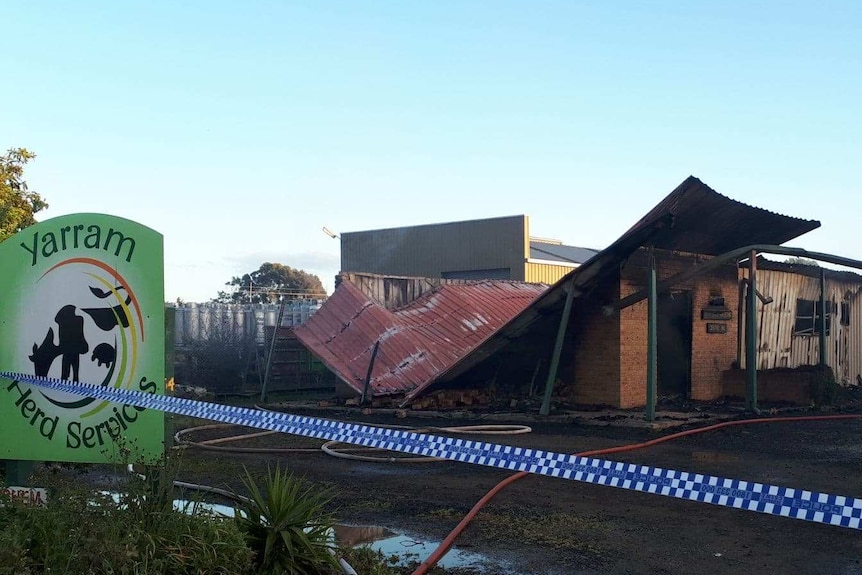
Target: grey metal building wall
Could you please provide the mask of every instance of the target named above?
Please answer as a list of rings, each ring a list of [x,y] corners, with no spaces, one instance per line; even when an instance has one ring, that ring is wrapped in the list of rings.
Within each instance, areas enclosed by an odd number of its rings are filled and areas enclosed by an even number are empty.
[[[464,279],[484,277],[525,281],[525,262],[529,252],[528,216],[521,215],[507,217],[346,233],[341,234],[341,271],[379,274],[384,275]]]

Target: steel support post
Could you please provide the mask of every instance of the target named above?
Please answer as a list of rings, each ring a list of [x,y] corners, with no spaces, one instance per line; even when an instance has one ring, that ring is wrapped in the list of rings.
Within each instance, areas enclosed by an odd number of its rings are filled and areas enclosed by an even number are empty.
[[[747,296],[746,331],[746,391],[747,409],[757,412],[757,352],[758,346],[757,335],[757,311],[756,278],[757,267],[756,258],[756,251],[752,250],[749,256],[749,279]]]
[[[647,381],[646,398],[645,419],[650,422],[655,420],[657,389],[657,278],[654,256],[650,256],[650,268],[648,302],[648,323],[647,346]]]
[[[540,415],[548,415],[550,411],[550,407],[551,399],[556,378],[561,354],[570,314],[575,289],[573,277],[568,286],[567,293],[563,310],[559,325],[545,389],[542,404],[540,410]]]

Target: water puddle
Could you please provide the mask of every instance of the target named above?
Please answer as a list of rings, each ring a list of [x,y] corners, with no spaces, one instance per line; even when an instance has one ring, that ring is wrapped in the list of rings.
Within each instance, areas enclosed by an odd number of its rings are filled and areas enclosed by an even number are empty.
[[[178,499],[173,501],[174,510],[186,513],[191,513],[203,511],[228,517],[235,517],[235,509],[229,506],[198,501],[191,501]]]
[[[425,541],[406,535],[400,535],[386,528],[377,526],[361,526],[337,525],[333,528],[335,541],[346,547],[354,547],[366,545],[375,551],[380,551],[386,557],[397,556],[401,565],[414,561],[421,562],[428,558],[440,543],[436,541]],[[437,564],[444,568],[469,567],[481,572],[489,568],[492,562],[487,556],[453,547]],[[203,510],[228,517],[234,517],[235,509],[229,506],[184,500],[174,500],[174,509],[188,513]]]
[[[195,501],[179,499],[175,499],[173,502],[173,510],[189,514],[197,512],[206,512],[227,517],[235,517],[235,509],[230,506],[199,501]],[[111,497],[115,503],[120,503],[121,497],[119,493],[107,491],[100,491],[99,494]]]
[[[334,528],[336,540],[344,546],[352,547],[370,543],[383,539],[391,538],[397,534],[383,527],[373,526],[360,526],[336,525]]]
[[[373,550],[382,552],[386,557],[397,556],[401,565],[414,561],[423,562],[439,545],[439,541],[427,541],[406,535],[399,535],[383,527],[369,526],[355,526],[337,525],[335,529],[336,539],[342,544],[348,546],[355,546],[366,545]],[[444,568],[469,567],[479,571],[483,571],[491,566],[492,561],[486,556],[456,548],[452,548],[437,564]]]

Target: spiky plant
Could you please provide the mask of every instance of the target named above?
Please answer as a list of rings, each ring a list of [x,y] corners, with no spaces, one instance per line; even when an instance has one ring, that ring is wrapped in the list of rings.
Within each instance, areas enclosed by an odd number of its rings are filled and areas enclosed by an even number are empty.
[[[338,561],[331,552],[331,531],[334,521],[332,516],[323,509],[331,499],[327,492],[322,492],[277,467],[273,472],[270,468],[265,479],[263,493],[246,468],[243,482],[249,494],[248,498],[240,499],[236,516],[241,529],[246,535],[248,545],[255,552],[257,565],[262,574],[317,575],[338,567]]]

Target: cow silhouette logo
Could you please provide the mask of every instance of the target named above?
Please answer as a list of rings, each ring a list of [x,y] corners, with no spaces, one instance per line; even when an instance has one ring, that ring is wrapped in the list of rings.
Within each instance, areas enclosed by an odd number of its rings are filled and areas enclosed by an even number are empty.
[[[134,293],[127,281],[114,270],[99,261],[77,258],[56,264],[41,276],[38,283],[56,295],[58,285],[64,285],[63,298],[59,303],[38,309],[42,330],[28,340],[27,357],[36,375],[116,387],[130,388],[135,377],[138,343],[143,340],[142,319]],[[55,406],[70,409],[81,409],[96,403],[95,399],[42,390],[41,394]],[[99,407],[81,416],[97,412]]]
[[[72,305],[65,305],[56,313],[55,320],[58,325],[59,345],[54,344],[54,337],[53,328],[49,328],[48,332],[38,348],[34,342],[33,353],[29,358],[34,364],[36,375],[47,375],[56,358],[62,356],[62,379],[69,379],[70,373],[74,382],[79,382],[80,355],[89,351],[89,345],[84,336],[84,319],[76,314],[76,307]]]

